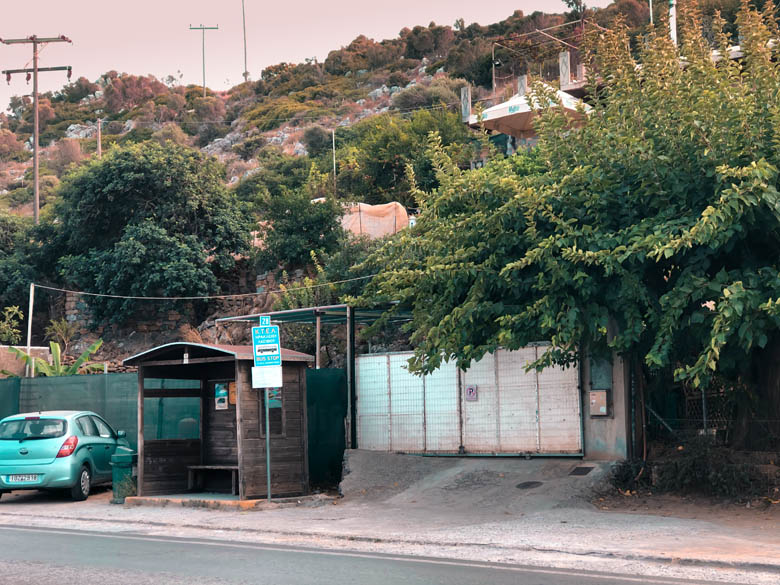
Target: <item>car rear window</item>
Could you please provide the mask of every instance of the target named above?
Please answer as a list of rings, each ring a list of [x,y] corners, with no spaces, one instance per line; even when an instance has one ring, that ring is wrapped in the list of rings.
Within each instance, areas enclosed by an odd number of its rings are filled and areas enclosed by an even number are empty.
[[[0,440],[42,439],[55,438],[60,437],[65,435],[67,428],[66,420],[59,419],[29,418],[27,419],[17,419],[4,421],[0,423]]]

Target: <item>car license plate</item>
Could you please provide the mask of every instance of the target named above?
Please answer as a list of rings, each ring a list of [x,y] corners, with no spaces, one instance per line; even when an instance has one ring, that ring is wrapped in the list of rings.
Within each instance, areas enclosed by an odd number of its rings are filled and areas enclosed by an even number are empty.
[[[38,481],[38,475],[32,474],[28,474],[24,475],[9,475],[9,483],[25,483],[34,482]]]

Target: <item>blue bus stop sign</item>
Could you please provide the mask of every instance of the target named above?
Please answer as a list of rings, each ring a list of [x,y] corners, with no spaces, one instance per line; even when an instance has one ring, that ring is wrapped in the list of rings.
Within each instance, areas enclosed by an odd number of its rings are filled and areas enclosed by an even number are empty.
[[[279,331],[279,327],[268,324],[255,327],[252,328],[252,336],[254,363],[255,367],[260,367],[281,366],[282,364]]]

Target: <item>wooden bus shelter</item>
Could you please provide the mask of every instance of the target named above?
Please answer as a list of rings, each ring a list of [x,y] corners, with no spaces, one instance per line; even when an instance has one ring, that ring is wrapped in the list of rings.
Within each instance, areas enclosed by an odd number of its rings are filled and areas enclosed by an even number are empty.
[[[346,325],[346,365],[347,397],[346,438],[347,447],[353,449],[359,448],[357,441],[357,416],[355,382],[355,336],[357,324],[369,325],[384,317],[390,323],[397,325],[411,320],[411,314],[405,311],[390,311],[395,303],[374,308],[355,307],[345,304],[327,305],[276,311],[275,312],[228,317],[216,319],[217,323],[233,323],[237,322],[258,323],[261,316],[269,316],[272,323],[280,325],[287,323],[309,323],[315,326],[316,348],[315,352],[316,360],[315,368],[320,369],[321,344],[321,329],[323,325]]]
[[[264,391],[251,388],[252,347],[177,342],[158,346],[124,360],[123,364],[138,367],[138,496],[182,494],[189,491],[229,491],[241,500],[267,497]],[[306,494],[309,488],[308,471],[306,404],[306,370],[315,357],[282,348],[283,388],[270,394],[269,411],[271,462],[271,491],[273,496]],[[164,436],[144,437],[144,424],[151,415],[157,417],[156,428],[168,429]]]

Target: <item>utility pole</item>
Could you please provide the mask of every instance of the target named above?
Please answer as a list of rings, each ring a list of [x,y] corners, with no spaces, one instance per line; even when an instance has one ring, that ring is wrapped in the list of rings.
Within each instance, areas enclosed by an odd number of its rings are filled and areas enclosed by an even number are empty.
[[[35,35],[22,39],[0,39],[2,43],[7,45],[18,44],[33,44],[33,69],[25,69],[5,70],[1,72],[6,75],[6,79],[10,85],[12,75],[18,73],[26,73],[28,82],[32,73],[33,85],[34,119],[33,128],[33,161],[34,183],[34,223],[39,224],[40,197],[39,184],[39,107],[38,84],[38,72],[67,71],[67,78],[71,79],[72,71],[71,66],[38,68],[39,54],[39,45],[57,42],[73,42],[65,36],[40,38]]]
[[[649,0],[650,23],[652,25],[654,24],[653,7],[653,0]]]
[[[97,156],[99,159],[102,158],[102,119],[98,117],[97,124]]]
[[[333,195],[335,200],[337,189],[337,178],[336,155],[335,130],[333,127],[332,132],[332,147],[333,169],[333,178],[334,190]]]
[[[492,96],[495,97],[496,89],[496,68],[495,47],[495,43],[493,43],[491,51],[491,55],[492,77]]]
[[[202,33],[202,52],[203,74],[203,96],[205,99],[206,95],[205,55],[205,30],[218,30],[219,26],[211,27],[207,27],[202,25],[194,27],[190,24],[189,30],[200,30]]]
[[[245,83],[249,81],[249,73],[247,63],[247,51],[246,28],[245,3],[246,1],[242,0],[242,9],[243,29],[244,51],[244,71],[243,75]]]
[[[676,47],[678,43],[677,30],[677,21],[676,0],[669,0],[669,21],[670,31],[671,37]]]

